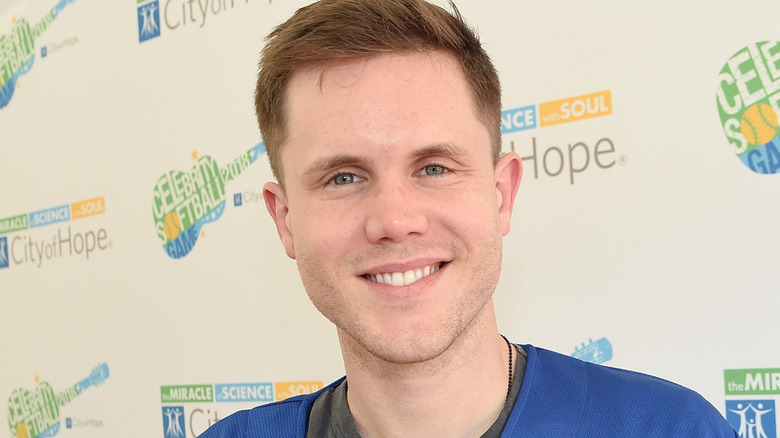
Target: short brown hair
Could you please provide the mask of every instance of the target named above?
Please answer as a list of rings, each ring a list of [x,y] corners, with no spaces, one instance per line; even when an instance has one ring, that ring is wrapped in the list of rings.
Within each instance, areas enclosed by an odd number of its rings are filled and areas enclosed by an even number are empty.
[[[423,0],[322,0],[298,10],[289,20],[275,28],[268,36],[261,54],[255,99],[258,122],[274,175],[280,184],[284,185],[280,159],[280,148],[286,139],[285,112],[285,97],[286,85],[295,71],[305,68],[323,66],[340,59],[366,57],[382,53],[442,50],[450,52],[458,59],[473,93],[477,116],[489,130],[491,137],[493,161],[497,161],[501,147],[501,95],[498,75],[492,62],[482,47],[477,35],[465,22],[454,4],[450,2],[452,13]]]

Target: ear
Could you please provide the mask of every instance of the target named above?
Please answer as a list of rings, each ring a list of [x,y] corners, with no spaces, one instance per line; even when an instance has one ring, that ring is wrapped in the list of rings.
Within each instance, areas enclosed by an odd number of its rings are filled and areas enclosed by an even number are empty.
[[[264,185],[263,195],[268,211],[275,223],[278,234],[287,254],[290,258],[295,259],[295,255],[292,232],[289,221],[289,209],[286,197],[283,188],[278,184],[269,182]]]
[[[508,152],[500,157],[495,169],[496,190],[499,209],[499,213],[502,226],[503,235],[509,234],[511,216],[515,199],[522,176],[522,159],[514,152]]]

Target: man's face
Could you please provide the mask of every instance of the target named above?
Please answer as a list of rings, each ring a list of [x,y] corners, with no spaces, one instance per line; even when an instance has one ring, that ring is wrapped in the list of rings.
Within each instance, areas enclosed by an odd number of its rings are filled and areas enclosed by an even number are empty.
[[[288,83],[286,109],[288,138],[280,151],[286,190],[270,182],[265,189],[266,201],[288,255],[297,261],[303,284],[316,307],[338,327],[340,338],[382,359],[397,363],[419,362],[439,355],[467,328],[493,315],[491,297],[499,277],[503,235],[508,232],[512,204],[520,176],[520,161],[515,154],[507,154],[494,167],[488,130],[476,117],[472,98],[458,63],[450,54],[436,53],[383,54],[372,58],[343,61],[322,70],[297,71]]]

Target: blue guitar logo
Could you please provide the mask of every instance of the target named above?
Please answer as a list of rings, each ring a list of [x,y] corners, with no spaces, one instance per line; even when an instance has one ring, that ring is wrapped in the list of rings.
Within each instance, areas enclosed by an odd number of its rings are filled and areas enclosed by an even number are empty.
[[[10,34],[0,36],[0,109],[4,108],[10,101],[17,86],[17,82],[20,76],[30,71],[35,59],[35,41],[68,4],[72,3],[76,0],[62,0],[53,8],[38,22],[32,26],[23,18],[15,21],[14,26]]]
[[[101,385],[109,376],[109,369],[107,364],[103,363],[94,368],[90,375],[75,384],[65,388],[62,392],[55,393],[51,385],[47,382],[40,382],[34,390],[29,390],[22,388],[12,391],[8,401],[8,419],[11,436],[17,438],[28,438],[51,437],[57,434],[60,428],[60,409],[84,392],[88,387]]]
[[[602,337],[596,341],[589,339],[589,344],[582,343],[580,347],[575,347],[575,351],[571,355],[571,356],[584,361],[599,364],[603,363],[612,359],[613,355],[613,351],[611,343],[606,338]]]
[[[155,226],[161,244],[169,257],[176,259],[186,256],[193,248],[201,235],[201,229],[207,224],[218,220],[226,209],[226,183],[231,182],[252,164],[265,152],[265,145],[261,142],[240,155],[225,166],[220,166],[211,156],[201,156],[188,171],[171,170],[162,175],[158,180],[153,191],[152,207]]]

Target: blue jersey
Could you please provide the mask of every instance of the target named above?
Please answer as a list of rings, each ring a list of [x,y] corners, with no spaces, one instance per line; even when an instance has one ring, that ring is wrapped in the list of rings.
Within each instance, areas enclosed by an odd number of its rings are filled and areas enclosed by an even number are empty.
[[[528,355],[525,373],[520,391],[502,436],[506,438],[570,437],[576,438],[635,437],[692,438],[737,438],[737,434],[719,412],[699,394],[671,382],[643,374],[593,364],[532,346],[523,346]],[[198,438],[305,438],[310,407],[319,394],[318,392],[235,413],[218,422]],[[339,385],[343,378],[328,386]]]

